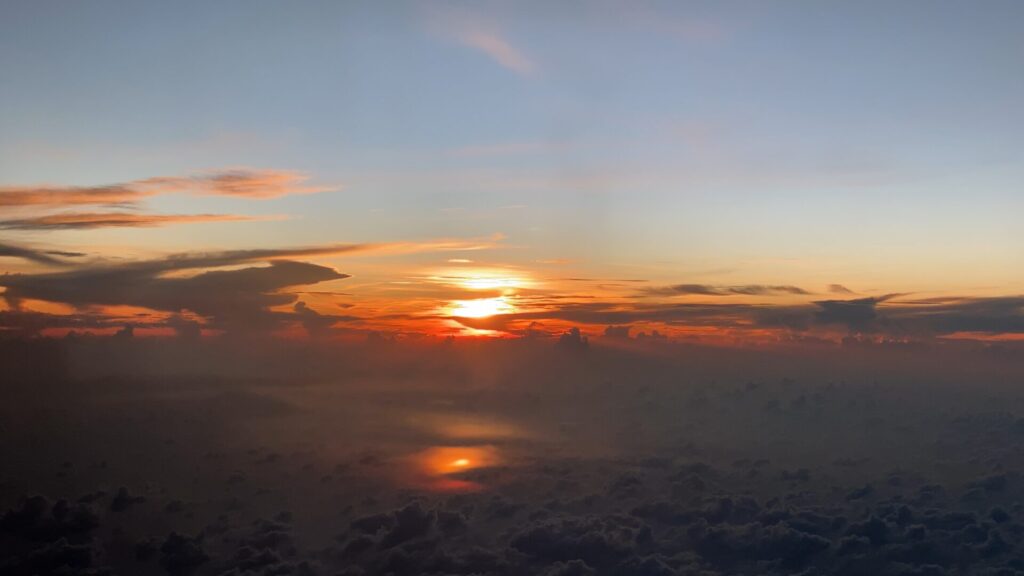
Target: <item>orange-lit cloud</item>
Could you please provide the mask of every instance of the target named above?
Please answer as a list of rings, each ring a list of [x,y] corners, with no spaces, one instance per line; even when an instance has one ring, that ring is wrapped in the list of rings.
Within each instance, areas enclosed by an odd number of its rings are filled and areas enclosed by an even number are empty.
[[[290,171],[240,168],[217,171],[181,177],[155,177],[123,183],[95,186],[16,186],[0,187],[0,207],[95,205],[132,205],[147,197],[164,194],[180,193],[227,196],[254,199],[267,199],[296,194],[307,194],[329,191],[336,188],[304,185],[308,177],[298,172]]]
[[[266,220],[266,217],[258,217],[228,214],[148,214],[113,212],[102,213],[66,213],[19,219],[0,220],[0,229],[28,230],[89,229],[111,227],[157,227],[177,224],[242,221]]]

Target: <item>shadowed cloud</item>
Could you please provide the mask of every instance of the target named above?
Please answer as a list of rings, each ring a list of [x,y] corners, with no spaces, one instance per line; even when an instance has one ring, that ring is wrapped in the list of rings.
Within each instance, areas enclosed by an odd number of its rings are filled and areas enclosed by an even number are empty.
[[[41,251],[21,246],[0,243],[0,258],[5,257],[11,257],[25,260],[39,264],[60,266],[69,264],[68,263],[54,256],[69,257],[74,257],[83,256],[83,254],[77,252],[61,251]]]
[[[926,299],[892,302],[900,293],[881,296],[848,300],[824,300],[806,304],[784,305],[732,303],[627,303],[616,301],[557,304],[553,302],[530,311],[479,318],[457,317],[452,319],[469,328],[517,332],[524,323],[554,320],[585,325],[606,325],[606,335],[621,337],[628,334],[630,324],[651,323],[680,327],[705,327],[735,330],[772,329],[799,333],[818,328],[841,327],[850,334],[875,333],[895,337],[929,338],[964,332],[995,334],[1024,334],[1024,297]],[[877,309],[880,303],[887,303],[882,310]]]
[[[853,294],[856,293],[845,286],[841,284],[829,284],[828,287],[828,291],[832,293],[841,294]]]
[[[805,295],[810,294],[805,290],[793,285],[753,285],[719,286],[700,284],[679,284],[663,287],[656,287],[645,290],[648,294],[669,296],[678,295],[697,295],[718,296],[741,295],[757,295],[762,296],[786,294],[795,295]]]
[[[286,260],[276,260],[268,266],[204,272],[191,277],[165,277],[160,274],[168,269],[157,266],[147,268],[128,266],[88,269],[52,274],[5,276],[0,282],[6,287],[5,298],[14,303],[26,298],[65,303],[79,308],[98,305],[128,305],[169,312],[190,311],[210,319],[212,326],[227,328],[267,329],[275,327],[283,317],[292,314],[273,312],[269,308],[295,302],[297,295],[278,292],[287,287],[307,285],[349,277],[325,266]]]

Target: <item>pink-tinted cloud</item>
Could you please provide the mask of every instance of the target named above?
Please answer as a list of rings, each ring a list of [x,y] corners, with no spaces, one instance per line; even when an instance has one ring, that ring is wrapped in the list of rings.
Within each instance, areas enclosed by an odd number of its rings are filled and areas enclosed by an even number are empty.
[[[535,65],[525,54],[511,44],[496,31],[474,26],[467,28],[459,33],[459,40],[465,45],[481,52],[502,66],[519,74],[526,76],[532,74],[535,70]]]

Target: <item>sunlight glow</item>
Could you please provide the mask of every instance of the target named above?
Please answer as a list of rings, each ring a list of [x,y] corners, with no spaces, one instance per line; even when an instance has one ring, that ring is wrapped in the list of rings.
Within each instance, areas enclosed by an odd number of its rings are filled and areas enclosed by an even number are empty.
[[[446,310],[447,315],[454,317],[475,318],[484,318],[496,315],[505,314],[515,312],[515,308],[505,296],[500,297],[466,300],[455,300],[450,303]]]
[[[524,282],[517,278],[489,277],[474,277],[472,278],[467,278],[461,281],[461,285],[469,289],[479,290],[496,289],[505,289],[518,288],[523,286]]]

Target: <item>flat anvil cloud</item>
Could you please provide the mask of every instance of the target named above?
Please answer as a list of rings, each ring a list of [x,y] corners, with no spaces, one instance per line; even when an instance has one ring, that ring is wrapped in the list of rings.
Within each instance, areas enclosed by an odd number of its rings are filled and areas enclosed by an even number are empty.
[[[155,177],[128,182],[97,186],[16,186],[0,187],[0,207],[40,206],[105,205],[131,205],[147,197],[173,193],[183,193],[224,196],[254,199],[267,199],[296,194],[307,194],[329,191],[333,188],[309,186],[302,184],[309,178],[303,174],[292,171],[241,169],[232,169],[180,177]]]
[[[433,250],[471,250],[490,245],[486,241],[435,240],[416,243],[342,244],[271,249],[252,249],[176,254],[161,258],[113,263],[107,261],[76,263],[71,253],[47,251],[12,245],[0,245],[0,257],[14,257],[50,267],[61,266],[61,271],[30,274],[9,274],[0,276],[0,286],[6,290],[0,295],[13,310],[0,317],[0,328],[28,331],[41,327],[94,327],[104,325],[103,316],[93,310],[99,306],[135,306],[173,314],[187,311],[206,318],[210,327],[244,332],[275,329],[287,322],[299,323],[312,334],[324,333],[335,322],[355,319],[351,316],[323,314],[298,301],[299,294],[284,290],[350,277],[327,266],[293,260],[297,258],[365,253],[410,253]],[[66,304],[90,313],[67,317],[30,314],[20,310],[21,302],[28,299]],[[226,270],[209,270],[257,263],[266,265]],[[186,277],[169,273],[191,270],[199,273]],[[291,303],[292,311],[271,310]]]
[[[112,306],[127,305],[174,313],[190,311],[210,319],[211,325],[220,328],[266,329],[276,327],[288,314],[273,312],[270,308],[295,302],[298,295],[279,292],[286,288],[342,279],[349,277],[326,266],[287,260],[275,260],[269,266],[205,272],[186,278],[161,276],[169,267],[118,266],[95,269],[90,268],[51,274],[4,276],[0,283],[7,288],[3,296],[16,307],[19,301],[26,298],[65,303],[80,308],[99,305]]]

